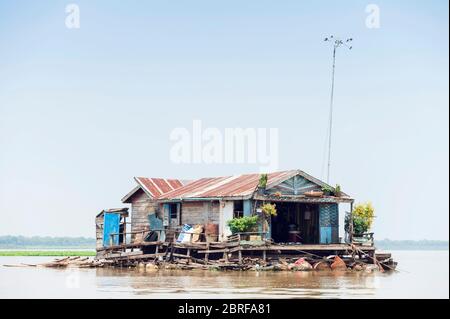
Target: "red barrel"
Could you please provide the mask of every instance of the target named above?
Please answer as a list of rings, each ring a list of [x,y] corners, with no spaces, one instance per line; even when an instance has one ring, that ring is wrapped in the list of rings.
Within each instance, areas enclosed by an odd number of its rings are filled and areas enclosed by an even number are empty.
[[[205,233],[206,241],[209,242],[214,242],[218,240],[219,229],[219,225],[218,224],[214,224],[210,223],[205,225]]]

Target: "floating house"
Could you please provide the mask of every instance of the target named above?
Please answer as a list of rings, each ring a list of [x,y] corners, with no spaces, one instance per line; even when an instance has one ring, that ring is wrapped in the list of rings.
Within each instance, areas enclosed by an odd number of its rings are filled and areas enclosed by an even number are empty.
[[[172,230],[179,230],[184,225],[209,225],[211,229],[216,229],[217,241],[224,241],[231,233],[226,223],[233,218],[254,215],[263,203],[275,203],[278,214],[270,219],[269,226],[263,235],[267,239],[271,239],[276,243],[296,242],[306,244],[336,244],[342,242],[342,224],[339,217],[339,204],[347,203],[350,211],[353,199],[344,193],[335,196],[317,195],[325,187],[331,188],[329,185],[300,170],[290,170],[268,174],[267,187],[262,191],[257,188],[261,174],[248,174],[200,179],[192,181],[184,181],[176,179],[149,178],[139,177],[134,178],[137,184],[121,201],[126,204],[131,204],[130,228],[123,227],[121,238],[115,238],[111,243],[115,244],[122,243],[124,231],[130,235],[130,242],[142,241],[147,233],[152,231],[152,220],[161,222],[159,233]],[[97,220],[106,214],[120,214],[113,211],[104,211],[97,216]],[[98,245],[108,245],[108,240],[98,240]],[[115,232],[105,229],[107,236]],[[113,220],[120,221],[117,215]],[[113,226],[114,230],[120,226]]]
[[[320,180],[300,170],[289,170],[267,174],[267,181],[261,187],[261,174],[247,174],[199,179],[191,181],[171,179],[135,177],[136,185],[121,201],[132,206],[123,208],[102,210],[96,217],[97,245],[97,257],[108,259],[119,265],[160,260],[173,260],[174,256],[191,261],[202,262],[207,266],[214,259],[224,260],[226,265],[230,265],[229,260],[234,258],[237,265],[242,265],[243,257],[260,253],[264,262],[285,255],[312,256],[320,259],[330,255],[341,256],[354,263],[357,254],[360,261],[373,261],[387,270],[396,266],[389,254],[376,254],[373,242],[373,234],[369,234],[369,241],[353,238],[352,229],[344,232],[344,219],[347,213],[351,219],[354,199]],[[231,233],[228,221],[245,216],[258,216],[257,228],[247,233]],[[277,214],[268,216],[262,212],[262,206],[268,203],[276,207]],[[383,264],[379,263],[379,259],[385,260]]]

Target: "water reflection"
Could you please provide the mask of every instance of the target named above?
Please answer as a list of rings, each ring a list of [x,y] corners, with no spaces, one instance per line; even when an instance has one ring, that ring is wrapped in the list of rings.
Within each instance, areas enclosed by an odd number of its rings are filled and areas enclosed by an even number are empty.
[[[108,291],[131,291],[137,295],[146,295],[150,297],[171,297],[167,295],[178,294],[187,295],[194,298],[215,295],[225,298],[238,298],[269,297],[273,298],[280,297],[313,297],[340,297],[347,295],[361,295],[368,296],[373,295],[377,286],[376,279],[378,275],[365,273],[327,271],[319,272],[241,272],[230,271],[224,272],[195,270],[189,271],[166,270],[152,271],[146,271],[142,269],[105,269],[96,269],[96,282],[98,289]]]
[[[380,273],[350,272],[257,272],[211,271],[195,270],[189,271],[169,270],[147,271],[143,269],[113,269],[109,268],[89,269],[62,269],[29,267],[21,268],[0,266],[0,298],[182,298],[347,298],[449,298],[449,284],[448,251],[434,252],[402,252],[396,251],[395,256],[399,264],[400,272]],[[0,264],[40,263],[53,259],[42,257],[0,257]]]

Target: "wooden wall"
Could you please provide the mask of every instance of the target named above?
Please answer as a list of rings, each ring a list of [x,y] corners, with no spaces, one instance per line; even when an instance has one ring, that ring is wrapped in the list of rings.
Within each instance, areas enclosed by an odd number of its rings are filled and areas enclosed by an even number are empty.
[[[101,215],[95,218],[96,230],[96,248],[102,248],[103,246],[103,215]]]
[[[210,223],[219,224],[220,217],[219,216],[219,212],[220,208],[219,201],[197,201],[193,202],[183,202],[181,210],[181,224],[203,224]]]
[[[131,203],[131,233],[136,232],[144,230],[149,228],[148,214],[154,213],[157,208],[157,204],[153,200],[152,198],[143,191],[140,190],[130,199]],[[134,240],[135,234],[132,234],[132,241]]]

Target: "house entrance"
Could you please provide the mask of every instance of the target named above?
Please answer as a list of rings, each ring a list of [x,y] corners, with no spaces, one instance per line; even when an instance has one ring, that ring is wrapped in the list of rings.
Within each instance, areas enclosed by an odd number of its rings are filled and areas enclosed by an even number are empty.
[[[271,222],[271,238],[277,243],[285,243],[292,242],[306,244],[319,244],[319,206],[314,204],[293,203],[281,202],[276,202],[277,216],[272,217]]]

